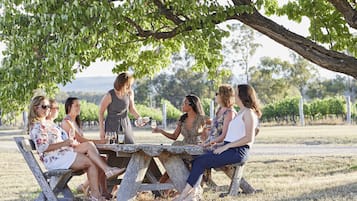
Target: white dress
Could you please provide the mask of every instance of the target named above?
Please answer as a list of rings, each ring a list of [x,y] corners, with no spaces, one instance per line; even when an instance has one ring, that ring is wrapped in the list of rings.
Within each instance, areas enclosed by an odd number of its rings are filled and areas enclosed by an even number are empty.
[[[67,146],[53,151],[45,152],[45,151],[49,146],[51,144],[63,142],[61,135],[63,131],[60,127],[49,121],[44,122],[36,122],[30,131],[30,136],[33,141],[40,156],[41,161],[44,163],[45,168],[49,170],[58,169],[69,169],[75,160],[77,154],[72,147]]]

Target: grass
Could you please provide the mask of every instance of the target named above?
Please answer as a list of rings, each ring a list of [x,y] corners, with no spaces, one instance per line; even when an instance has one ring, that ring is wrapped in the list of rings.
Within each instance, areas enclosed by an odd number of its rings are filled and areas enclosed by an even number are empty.
[[[344,155],[316,155],[312,156],[278,155],[266,156],[268,155],[252,155],[244,170],[244,177],[256,188],[264,191],[253,195],[241,195],[235,198],[229,197],[223,198],[219,198],[219,194],[228,190],[229,179],[220,172],[213,172],[213,179],[224,187],[215,189],[204,187],[204,200],[220,200],[224,201],[233,200],[256,201],[328,201],[332,200],[337,201],[357,200],[357,156],[350,154]],[[0,200],[8,201],[33,200],[39,191],[39,187],[22,157],[15,149],[4,148],[5,144],[13,143],[12,137],[18,135],[17,131],[13,133],[9,132],[5,133],[1,130],[0,135],[0,182]],[[309,127],[263,127],[256,142],[259,143],[265,143],[304,144],[308,143],[333,144],[355,144],[357,141],[356,130],[357,126],[313,126]],[[137,143],[170,143],[170,141],[159,135],[142,130],[135,132]],[[84,176],[73,178],[69,185],[73,189],[84,180]],[[138,196],[138,200],[147,201],[154,199],[149,192]],[[96,131],[87,132],[89,136],[93,136],[97,135]]]

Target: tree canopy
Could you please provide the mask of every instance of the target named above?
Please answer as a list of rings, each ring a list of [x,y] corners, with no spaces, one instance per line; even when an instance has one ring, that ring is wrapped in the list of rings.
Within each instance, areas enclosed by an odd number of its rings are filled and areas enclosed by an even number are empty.
[[[172,54],[184,48],[196,59],[192,69],[201,72],[207,72],[211,79],[219,75],[219,67],[222,62],[221,39],[229,33],[218,25],[231,20],[240,21],[294,51],[308,60],[330,70],[347,74],[357,78],[357,39],[356,35],[357,21],[356,0],[305,0],[293,1],[281,6],[276,0],[232,0],[228,1],[210,0],[191,1],[187,0],[122,0],[118,1],[70,0],[1,0],[0,41],[8,47],[3,53],[4,57],[0,70],[0,105],[4,112],[20,109],[27,103],[33,94],[34,89],[43,89],[50,94],[55,92],[57,84],[65,84],[71,81],[76,73],[83,70],[96,60],[110,60],[118,63],[113,72],[118,72],[132,69],[137,77],[153,75],[170,64]],[[304,16],[310,20],[310,36],[304,37],[289,30],[269,19],[269,15],[286,15],[291,20],[299,22]]]

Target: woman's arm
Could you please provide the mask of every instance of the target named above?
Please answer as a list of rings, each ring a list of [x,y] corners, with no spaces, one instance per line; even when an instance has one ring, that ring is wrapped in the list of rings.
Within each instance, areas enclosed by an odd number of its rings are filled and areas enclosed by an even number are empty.
[[[243,115],[243,121],[245,125],[245,131],[246,135],[237,141],[231,142],[223,146],[218,148],[215,150],[214,151],[215,154],[219,154],[230,148],[238,147],[246,145],[251,145],[254,141],[255,136],[254,119],[253,115],[255,115],[253,111],[253,110],[250,109],[249,112],[245,112]]]
[[[99,125],[100,139],[105,139],[104,122],[104,115],[105,111],[110,103],[111,103],[112,99],[111,100],[111,96],[108,92],[106,95],[104,95],[101,101],[99,109]]]
[[[70,120],[64,119],[61,124],[62,129],[68,133],[70,133],[71,130],[74,130],[75,132],[75,138],[78,142],[82,143],[83,142],[91,141],[90,140],[85,138],[84,136],[83,138],[83,133],[77,129],[76,128],[76,127]]]
[[[155,133],[160,133],[166,137],[173,140],[176,140],[181,132],[181,128],[182,124],[177,124],[177,126],[174,132],[173,133],[169,133],[163,130],[164,129],[157,128],[159,127],[154,128],[152,132]]]
[[[224,117],[224,120],[222,128],[222,134],[220,135],[211,142],[212,143],[218,143],[223,142],[224,138],[225,139],[227,132],[229,124],[234,117],[235,117],[235,113],[231,110],[227,111],[227,112]]]
[[[140,115],[137,110],[135,106],[134,97],[134,93],[135,92],[131,91],[129,97],[129,112],[133,115],[135,119],[137,119],[141,116]]]

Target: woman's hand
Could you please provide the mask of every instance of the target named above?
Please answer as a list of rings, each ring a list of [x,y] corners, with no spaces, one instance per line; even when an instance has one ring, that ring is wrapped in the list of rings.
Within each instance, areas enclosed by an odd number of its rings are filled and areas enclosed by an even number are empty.
[[[65,146],[73,147],[74,143],[74,140],[71,138],[68,139],[63,142],[65,142]]]
[[[229,148],[225,145],[223,146],[221,146],[217,148],[212,152],[215,154],[220,154],[228,149]]]
[[[161,129],[157,127],[156,127],[152,129],[152,133],[161,133]]]

